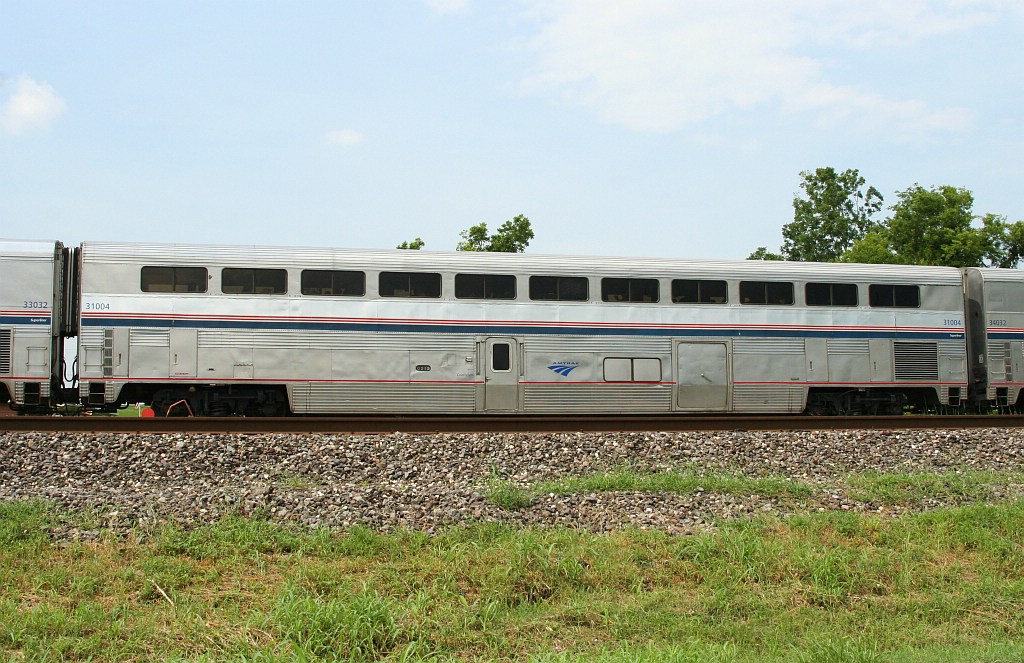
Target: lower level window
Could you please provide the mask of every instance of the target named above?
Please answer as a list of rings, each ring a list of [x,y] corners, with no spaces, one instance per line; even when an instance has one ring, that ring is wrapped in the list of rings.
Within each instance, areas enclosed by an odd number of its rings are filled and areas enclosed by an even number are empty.
[[[662,378],[661,361],[657,358],[605,358],[604,363],[604,380],[610,382],[660,382]]]

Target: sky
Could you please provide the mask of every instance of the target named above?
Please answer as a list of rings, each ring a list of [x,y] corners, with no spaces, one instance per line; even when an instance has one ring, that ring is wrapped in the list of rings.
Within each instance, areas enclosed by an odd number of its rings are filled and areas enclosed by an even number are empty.
[[[974,212],[1024,220],[1024,0],[402,0],[146,0],[0,0],[0,237],[65,241],[124,241],[386,248],[421,236],[428,250],[453,250],[463,230],[484,221],[492,231],[519,213],[528,216],[536,234],[529,253],[743,259],[760,245],[777,251],[803,171],[855,169],[891,203],[909,186],[957,185],[974,193]]]

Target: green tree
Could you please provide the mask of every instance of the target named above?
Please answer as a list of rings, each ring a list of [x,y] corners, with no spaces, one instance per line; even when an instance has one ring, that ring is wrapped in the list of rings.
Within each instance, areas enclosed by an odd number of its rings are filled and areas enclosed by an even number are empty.
[[[757,248],[755,251],[748,256],[747,260],[762,260],[781,261],[786,259],[782,255],[768,251],[767,248],[762,246]]]
[[[485,222],[472,226],[468,229],[461,232],[462,241],[457,244],[456,251],[474,251],[520,253],[524,252],[530,241],[535,236],[528,218],[524,215],[520,214],[502,224],[494,234],[488,234],[487,226]]]
[[[939,186],[926,189],[917,184],[897,193],[897,202],[890,207],[891,216],[881,221],[872,219],[882,208],[883,196],[873,187],[868,186],[857,170],[851,168],[838,174],[832,167],[800,172],[802,195],[793,197],[794,220],[782,227],[784,243],[778,254],[760,247],[749,256],[749,260],[787,260],[825,262],[846,262],[929,265],[1015,267],[1024,259],[1024,220],[1010,224],[1004,216],[989,214],[979,217],[972,215],[973,195],[968,189],[951,186]]]
[[[800,185],[805,197],[796,196],[793,200],[794,220],[783,227],[782,233],[784,238],[782,253],[789,260],[817,262],[834,262],[858,240],[875,227],[871,217],[881,209],[883,201],[881,194],[873,187],[865,187],[865,180],[856,169],[848,169],[838,174],[833,167],[816,168],[813,173],[806,171],[800,173],[801,181]]]
[[[404,241],[395,248],[399,249],[418,250],[422,249],[425,245],[425,243],[420,237],[416,237],[413,241]]]
[[[881,227],[868,233],[854,244],[841,258],[841,262],[876,264],[896,264],[900,261],[890,247],[890,239],[887,227]]]
[[[958,267],[985,266],[1015,268],[1024,255],[1024,222],[1009,224],[1004,216],[989,214],[979,217],[972,215],[973,195],[968,189],[945,185],[928,189],[915,185],[897,193],[897,202],[891,207],[892,216],[875,230],[857,242],[843,256],[842,261],[851,262],[953,266]]]
[[[867,185],[857,169],[848,169],[840,173],[830,166],[800,173],[802,194],[793,198],[794,218],[782,228],[784,242],[779,253],[772,253],[762,246],[747,259],[787,260],[816,262],[835,262],[860,239],[878,226],[871,218],[882,208],[883,198],[876,188]]]
[[[994,267],[1015,268],[1024,257],[1024,221],[1018,221],[1012,224],[1007,223],[1006,217],[989,213],[981,217],[982,229],[985,235],[988,247],[985,257],[986,264]]]
[[[897,193],[898,202],[891,207],[893,213],[888,223],[890,245],[901,264],[964,266],[979,266],[988,248],[985,233],[971,225],[974,217],[972,213],[973,195],[966,189],[945,185],[928,189],[916,185]]]

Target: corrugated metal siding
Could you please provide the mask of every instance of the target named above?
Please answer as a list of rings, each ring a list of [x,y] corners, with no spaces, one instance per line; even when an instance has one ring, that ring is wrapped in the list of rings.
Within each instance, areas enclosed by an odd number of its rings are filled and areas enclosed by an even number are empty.
[[[791,339],[787,338],[774,338],[754,339],[738,338],[733,340],[733,354],[793,354],[802,355],[804,351],[804,339],[800,338]]]
[[[170,343],[170,333],[168,329],[158,329],[132,328],[130,331],[130,342],[132,346],[161,347],[168,347]]]
[[[456,384],[391,383],[385,384],[362,383],[354,384],[340,384],[310,383],[290,387],[293,408],[296,413],[394,412],[405,412],[409,411],[446,413],[471,412],[475,410],[476,385]]]
[[[230,348],[289,349],[348,350],[406,350],[452,352],[475,352],[475,340],[465,335],[418,333],[392,333],[384,334],[294,330],[273,330],[253,331],[225,329],[221,330],[198,330],[198,344],[200,348]]]
[[[937,343],[938,352],[940,356],[966,356],[966,352],[965,345],[963,340],[944,340]]]
[[[531,413],[558,412],[562,411],[573,412],[611,413],[618,412],[671,412],[673,388],[668,385],[607,385],[598,383],[590,385],[526,385],[524,392],[524,412]]]
[[[605,336],[600,337],[586,336],[531,336],[523,342],[530,353],[557,353],[590,352],[611,355],[628,353],[632,356],[639,354],[667,354],[671,352],[671,339],[666,337],[627,337]]]
[[[733,411],[741,413],[746,411],[755,412],[794,413],[803,411],[805,405],[807,391],[806,387],[781,385],[777,386],[761,385],[733,385]]]
[[[827,339],[827,352],[830,354],[838,354],[867,355],[869,352],[869,341],[866,339]]]

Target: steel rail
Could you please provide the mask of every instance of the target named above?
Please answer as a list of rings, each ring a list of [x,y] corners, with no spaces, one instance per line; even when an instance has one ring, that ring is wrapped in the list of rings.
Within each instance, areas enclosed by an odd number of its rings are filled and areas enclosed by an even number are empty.
[[[245,417],[157,418],[102,416],[0,416],[0,432],[72,432],[161,434],[184,433],[376,434],[400,432],[413,434],[513,432],[652,432],[717,431],[773,431],[1009,428],[1024,428],[1024,415],[950,415],[857,417],[760,416],[718,417],[696,416],[566,416],[556,417],[510,416],[447,417],[443,416],[401,416],[243,418]]]

